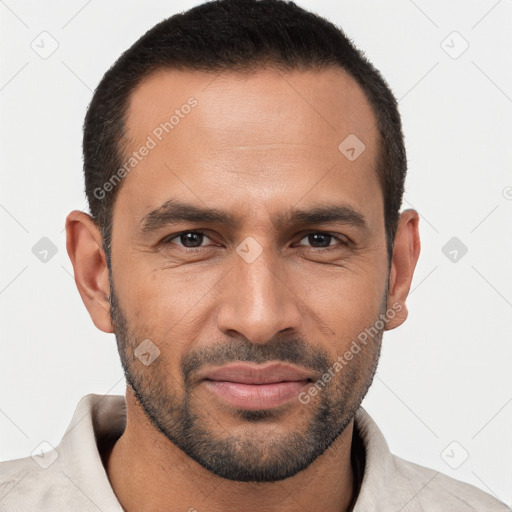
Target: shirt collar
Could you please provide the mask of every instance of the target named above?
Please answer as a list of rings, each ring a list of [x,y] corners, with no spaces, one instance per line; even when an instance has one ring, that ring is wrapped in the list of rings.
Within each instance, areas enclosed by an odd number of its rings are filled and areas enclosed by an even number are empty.
[[[123,512],[111,486],[99,452],[105,447],[115,442],[122,434],[126,425],[126,406],[125,397],[121,395],[108,395],[88,394],[81,399],[58,448],[61,469],[74,484],[99,507]],[[364,451],[353,454],[362,462],[363,470],[362,481],[354,508],[354,512],[373,510],[382,510],[383,502],[390,493],[389,484],[392,474],[396,473],[393,456],[379,428],[364,408],[360,407],[355,416],[354,431],[360,438]]]

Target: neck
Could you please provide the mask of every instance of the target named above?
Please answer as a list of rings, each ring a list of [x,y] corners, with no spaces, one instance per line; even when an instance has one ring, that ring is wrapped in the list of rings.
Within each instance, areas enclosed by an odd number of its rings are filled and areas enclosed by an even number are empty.
[[[254,512],[295,512],[299,510],[321,510],[325,512],[348,512],[355,497],[355,481],[350,457],[353,429],[353,420],[330,447],[308,467],[296,475],[281,481],[260,483],[248,482],[236,482],[218,477],[190,458],[153,426],[131,393],[126,392],[127,420],[125,431],[112,448],[103,454],[103,461],[112,487],[123,509],[128,512],[143,510],[164,512],[185,511],[232,512],[243,510]]]

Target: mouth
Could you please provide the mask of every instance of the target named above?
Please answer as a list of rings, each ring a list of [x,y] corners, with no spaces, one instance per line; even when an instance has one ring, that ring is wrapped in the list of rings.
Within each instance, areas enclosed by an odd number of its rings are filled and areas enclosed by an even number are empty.
[[[286,381],[269,384],[248,384],[226,381],[215,381],[206,379],[204,382],[207,387],[219,397],[237,408],[249,410],[261,410],[273,408],[284,404],[297,396],[311,381],[307,380],[303,381]]]
[[[260,410],[273,408],[283,404],[297,397],[302,390],[313,381],[312,374],[305,369],[281,363],[273,363],[266,365],[257,365],[246,363],[236,363],[213,369],[203,373],[201,381],[206,387],[210,391],[223,401],[239,409],[254,410]]]

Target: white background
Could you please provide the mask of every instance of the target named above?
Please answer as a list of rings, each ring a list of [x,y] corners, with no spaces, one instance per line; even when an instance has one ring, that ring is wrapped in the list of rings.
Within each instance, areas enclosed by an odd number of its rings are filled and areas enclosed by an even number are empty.
[[[419,211],[422,250],[408,302],[410,317],[403,326],[384,335],[383,353],[377,377],[363,405],[377,421],[394,453],[480,487],[512,504],[512,332],[512,169],[512,42],[511,38],[512,0],[484,0],[478,2],[433,0],[296,1],[341,26],[383,74],[399,101],[408,152],[409,169],[403,208],[414,207]],[[0,2],[0,31],[3,50],[0,65],[1,150],[0,225],[2,234],[0,276],[0,461],[26,456],[43,440],[57,446],[81,397],[88,393],[124,394],[124,380],[113,337],[95,329],[76,290],[65,246],[64,219],[71,209],[87,209],[83,188],[81,152],[81,125],[94,88],[116,58],[157,21],[200,3],[192,1],[86,1],[46,2],[7,0]],[[60,45],[51,56],[43,60],[30,46],[46,30]],[[46,236],[57,246],[57,254],[44,264],[32,252],[33,245]],[[453,263],[441,250],[454,235],[468,247],[468,253]],[[470,457],[457,469],[452,469],[440,455],[451,442],[448,461],[455,466],[468,451]]]

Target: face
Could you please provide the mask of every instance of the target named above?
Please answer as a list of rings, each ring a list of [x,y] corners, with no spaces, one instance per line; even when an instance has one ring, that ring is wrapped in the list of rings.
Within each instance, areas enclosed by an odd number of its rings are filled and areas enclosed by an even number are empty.
[[[126,378],[147,417],[160,432],[202,466],[224,478],[241,481],[274,481],[293,476],[310,465],[349,425],[369,387],[377,365],[387,304],[388,267],[386,253],[383,199],[375,169],[378,139],[375,116],[360,87],[340,69],[284,72],[264,68],[248,74],[160,71],[147,78],[131,96],[127,121],[126,159],[138,152],[122,183],[113,209],[111,296],[111,314]],[[286,364],[300,370],[301,379],[283,379],[280,384],[235,384],[227,377],[215,380],[215,370],[245,361],[252,368],[274,366],[277,375]],[[351,133],[355,153],[338,147]],[[356,342],[372,329],[364,344]]]

